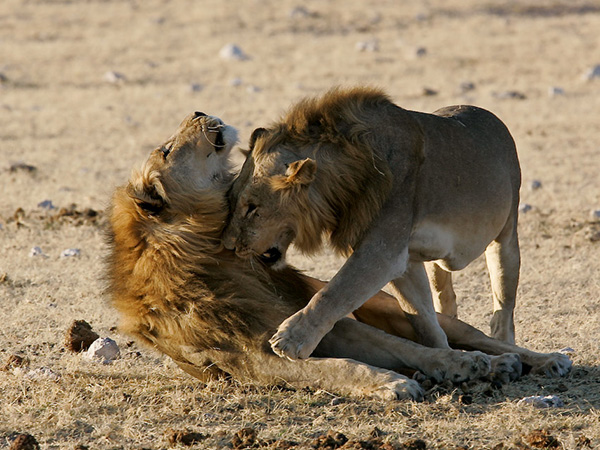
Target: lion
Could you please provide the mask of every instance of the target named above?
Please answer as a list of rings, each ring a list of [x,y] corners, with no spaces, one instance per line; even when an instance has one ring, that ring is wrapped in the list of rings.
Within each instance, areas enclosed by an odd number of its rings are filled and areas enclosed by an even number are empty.
[[[294,359],[307,358],[338,320],[353,311],[387,284],[417,332],[419,342],[430,347],[449,348],[447,337],[438,323],[435,311],[455,317],[458,311],[450,272],[462,269],[484,252],[491,280],[493,299],[491,336],[511,344],[515,342],[513,317],[520,265],[517,220],[521,178],[515,143],[504,123],[487,110],[471,106],[449,106],[430,114],[406,110],[396,105],[379,89],[358,87],[350,89],[333,89],[320,98],[307,98],[294,105],[285,116],[269,128],[256,128],[250,139],[250,153],[236,182],[236,203],[231,222],[224,234],[225,246],[243,257],[253,254],[262,255],[276,265],[292,241],[303,252],[312,253],[321,247],[325,236],[336,251],[349,257],[330,283],[313,297],[307,306],[281,324],[271,341],[275,353]]]
[[[203,381],[224,376],[264,385],[284,384],[298,388],[308,386],[355,397],[377,397],[385,399],[422,399],[423,391],[417,382],[396,371],[401,369],[417,371],[437,381],[449,380],[456,382],[490,375],[490,369],[503,381],[516,379],[528,363],[535,370],[555,374],[564,369],[553,356],[535,353],[496,341],[456,319],[439,316],[449,340],[472,351],[480,347],[497,356],[490,357],[482,353],[423,347],[400,336],[412,336],[410,326],[392,297],[380,292],[350,317],[341,319],[307,360],[293,361],[281,358],[272,351],[268,340],[282,320],[301,309],[322,286],[323,282],[303,275],[291,267],[270,268],[261,258],[242,259],[223,247],[221,236],[229,214],[227,194],[232,179],[228,156],[237,139],[236,130],[215,117],[196,112],[186,118],[172,137],[152,152],[139,171],[134,171],[128,183],[114,190],[109,217],[107,276],[110,299],[120,316],[120,330],[167,355],[185,372]]]

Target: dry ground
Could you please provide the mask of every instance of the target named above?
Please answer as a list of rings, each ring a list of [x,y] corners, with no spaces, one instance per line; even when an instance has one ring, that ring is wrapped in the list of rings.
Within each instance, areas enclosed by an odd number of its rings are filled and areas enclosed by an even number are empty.
[[[600,3],[590,0],[430,0],[425,2],[316,0],[140,1],[2,0],[0,10],[0,362],[15,354],[28,358],[30,370],[45,366],[61,376],[59,380],[31,379],[12,371],[0,371],[0,448],[7,448],[17,433],[30,432],[44,448],[72,448],[79,443],[94,448],[167,448],[169,428],[209,435],[195,445],[202,448],[230,447],[235,431],[252,426],[262,439],[282,439],[305,443],[332,429],[352,439],[366,439],[375,426],[393,446],[421,438],[429,448],[518,448],[544,445],[529,438],[532,431],[542,428],[559,441],[558,448],[600,447],[600,264],[599,219],[590,217],[590,210],[600,210],[600,79],[585,81],[586,70],[600,63]],[[291,102],[338,84],[353,85],[363,82],[382,87],[403,107],[427,111],[449,104],[470,103],[490,109],[504,119],[517,140],[523,172],[522,200],[533,208],[519,218],[523,263],[517,315],[518,344],[545,351],[573,347],[575,368],[564,380],[530,376],[500,389],[481,384],[470,389],[434,387],[423,404],[342,400],[327,392],[293,392],[223,383],[202,385],[150,350],[139,348],[113,329],[117,321],[102,292],[103,212],[112,189],[192,110],[202,110],[239,127],[243,144],[253,128],[276,118]],[[101,335],[115,338],[124,356],[110,367],[92,363],[63,349],[63,333],[74,319],[86,319]],[[480,260],[456,277],[462,318],[485,330],[492,310],[485,264]],[[326,252],[313,259],[295,255],[292,261],[312,274],[329,278],[342,262]],[[520,397],[554,393],[565,401],[563,408],[541,410],[516,404]],[[248,56],[247,60],[222,60],[218,51],[228,43],[237,43]],[[80,257],[60,258],[66,248],[80,248]],[[33,246],[39,246],[47,256],[29,257]],[[57,208],[47,211],[37,205],[50,199]],[[116,83],[105,76],[112,71],[123,75]],[[56,213],[73,205],[80,214]],[[561,88],[563,93],[548,95],[551,87]],[[530,189],[533,180],[542,182],[539,189]]]

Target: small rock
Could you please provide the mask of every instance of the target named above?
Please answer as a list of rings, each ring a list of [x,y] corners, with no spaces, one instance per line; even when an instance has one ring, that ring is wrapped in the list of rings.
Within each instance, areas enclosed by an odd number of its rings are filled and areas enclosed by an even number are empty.
[[[583,75],[584,80],[590,81],[594,79],[600,79],[600,64],[599,64],[592,67]]]
[[[104,77],[105,81],[106,81],[110,83],[117,84],[122,83],[126,81],[126,77],[122,74],[118,72],[114,71],[110,71],[105,73]]]
[[[554,86],[549,88],[548,93],[549,97],[552,97],[561,96],[565,94],[564,88]]]
[[[256,93],[261,92],[262,89],[260,87],[252,85],[248,86],[247,85],[246,91],[249,93]]]
[[[422,91],[422,95],[425,96],[433,96],[438,95],[438,91],[437,90],[426,87],[423,87]]]
[[[65,250],[61,252],[61,258],[75,257],[79,257],[81,253],[80,249],[76,248],[68,248],[70,249],[65,249]]]
[[[40,447],[36,439],[32,435],[24,433],[17,435],[13,441],[10,446],[10,450],[39,450]]]
[[[198,92],[202,91],[203,87],[200,83],[191,83],[189,86],[190,93],[191,92]]]
[[[564,402],[558,396],[552,395],[546,396],[531,396],[523,398],[516,403],[519,405],[529,405],[533,406],[537,408],[556,408],[564,406]]]
[[[419,58],[423,57],[427,55],[427,49],[424,47],[417,47],[415,50],[415,56]]]
[[[599,220],[600,218],[600,209],[592,209],[590,212],[590,218],[593,220]]]
[[[80,352],[87,351],[94,341],[98,340],[99,335],[93,331],[91,325],[84,320],[75,320],[65,334],[65,342],[64,344],[67,349],[73,352]]]
[[[587,228],[586,229],[584,235],[586,239],[590,240],[588,241],[595,242],[600,241],[600,229],[591,226]]]
[[[235,87],[239,86],[243,84],[243,80],[240,78],[234,78],[230,80],[229,83],[230,86]]]
[[[462,82],[459,87],[461,92],[464,93],[466,93],[474,90],[475,88],[475,84],[471,82]]]
[[[52,202],[51,200],[45,200],[37,204],[38,209],[39,208],[51,210],[56,208],[55,207]]]
[[[47,255],[43,253],[42,249],[38,246],[35,246],[31,248],[29,254],[30,257],[40,257],[45,258],[49,257]]]
[[[525,94],[521,92],[513,90],[497,92],[492,93],[492,96],[499,99],[512,99],[523,100],[527,98]]]
[[[42,367],[37,369],[31,370],[25,374],[25,378],[33,380],[43,380],[58,381],[61,377],[60,373],[55,372],[49,368],[45,367]]]
[[[85,355],[88,359],[100,361],[104,364],[109,364],[119,357],[120,351],[118,346],[116,342],[109,338],[98,338],[91,344]]]
[[[9,79],[4,73],[0,72],[0,86],[8,82],[9,80]]]
[[[518,209],[519,213],[526,213],[532,210],[533,209],[532,206],[526,203],[521,203],[520,205],[519,203]]]
[[[379,49],[379,41],[376,39],[370,39],[372,40],[364,41],[360,41],[355,44],[355,48],[357,51],[364,52],[377,52]]]
[[[241,61],[249,59],[249,58],[243,51],[240,47],[235,44],[227,44],[220,49],[219,56],[223,59],[233,60],[237,60]]]
[[[315,15],[315,14],[311,12],[303,6],[299,6],[292,8],[289,12],[289,17],[293,19],[305,18],[310,17]]]
[[[529,187],[531,191],[536,190],[542,187],[542,185],[541,181],[537,180],[534,180],[530,182]]]
[[[34,166],[21,161],[10,164],[8,171],[12,173],[20,171],[27,172],[31,173],[36,171],[38,169]]]

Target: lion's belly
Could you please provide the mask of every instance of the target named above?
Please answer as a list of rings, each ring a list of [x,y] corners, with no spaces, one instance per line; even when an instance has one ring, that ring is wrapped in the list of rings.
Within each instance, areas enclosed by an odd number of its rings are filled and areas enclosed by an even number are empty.
[[[461,230],[433,222],[423,222],[414,229],[409,244],[409,251],[410,259],[417,261],[435,261],[443,268],[450,271],[461,270],[483,253],[491,241],[495,239],[499,231],[497,227],[487,230],[469,230],[470,226]]]

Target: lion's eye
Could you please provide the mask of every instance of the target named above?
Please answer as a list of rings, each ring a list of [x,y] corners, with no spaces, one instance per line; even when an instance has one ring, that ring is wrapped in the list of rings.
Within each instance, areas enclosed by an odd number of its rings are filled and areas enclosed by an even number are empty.
[[[245,216],[248,217],[249,217],[256,214],[257,207],[255,204],[251,203],[247,205],[249,206],[248,207]]]

